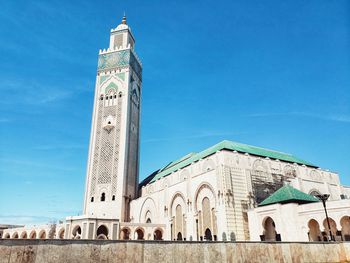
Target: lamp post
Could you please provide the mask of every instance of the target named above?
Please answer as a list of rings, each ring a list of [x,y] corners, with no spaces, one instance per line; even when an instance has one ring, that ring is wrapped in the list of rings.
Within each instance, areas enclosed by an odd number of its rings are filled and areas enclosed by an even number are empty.
[[[320,194],[315,196],[320,200],[320,202],[321,200],[325,211],[327,223],[328,224],[330,239],[333,241],[335,241],[333,236],[331,230],[329,219],[326,207],[326,202],[328,199],[330,195],[328,194]]]

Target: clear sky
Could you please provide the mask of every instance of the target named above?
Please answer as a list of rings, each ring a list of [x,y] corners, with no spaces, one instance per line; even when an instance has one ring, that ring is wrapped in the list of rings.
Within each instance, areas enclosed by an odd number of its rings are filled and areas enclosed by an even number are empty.
[[[339,173],[343,184],[350,184],[350,1],[345,0],[233,1],[70,1],[66,0],[38,1],[2,1],[0,11],[0,90],[1,94],[0,141],[0,223],[39,223],[81,213],[82,207],[98,50],[108,47],[110,29],[119,25],[124,10],[136,39],[136,50],[143,63],[143,77],[140,179],[171,161],[193,151],[200,151],[222,140],[226,139],[292,153],[319,166]]]

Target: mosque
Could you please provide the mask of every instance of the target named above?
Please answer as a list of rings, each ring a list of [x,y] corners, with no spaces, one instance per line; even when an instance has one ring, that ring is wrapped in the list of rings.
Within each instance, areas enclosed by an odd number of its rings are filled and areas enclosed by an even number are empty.
[[[350,240],[350,187],[341,185],[338,174],[321,168],[316,165],[290,154],[230,141],[222,141],[200,152],[191,152],[159,169],[139,183],[140,106],[141,102],[142,72],[142,64],[135,51],[135,38],[124,16],[120,25],[110,31],[109,47],[99,52],[85,190],[85,195],[82,215],[67,217],[65,222],[55,225],[17,227],[13,225],[3,229],[2,238],[28,238],[95,239],[216,241],[297,241]],[[322,204],[315,196],[326,193],[328,198],[327,205],[328,221]]]

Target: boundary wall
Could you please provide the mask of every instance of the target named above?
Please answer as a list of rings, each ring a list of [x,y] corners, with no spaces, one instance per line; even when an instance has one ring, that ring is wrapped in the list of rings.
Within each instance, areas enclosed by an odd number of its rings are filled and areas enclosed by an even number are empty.
[[[139,263],[162,262],[248,262],[288,263],[311,262],[315,263],[328,262],[350,262],[350,242],[334,242],[330,243],[322,242],[277,242],[273,243],[263,242],[202,242],[150,241],[119,241],[97,240],[21,240],[7,239],[5,240],[0,240],[0,263],[60,263],[65,262],[84,263],[141,262]]]

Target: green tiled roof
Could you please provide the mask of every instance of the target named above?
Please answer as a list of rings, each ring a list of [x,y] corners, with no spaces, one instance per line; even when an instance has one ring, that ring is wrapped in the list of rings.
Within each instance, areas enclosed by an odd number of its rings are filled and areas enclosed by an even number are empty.
[[[285,185],[278,190],[260,203],[259,206],[264,206],[279,203],[283,204],[284,203],[297,203],[301,204],[305,203],[318,202],[319,200],[315,197],[298,190],[289,185]]]
[[[272,159],[276,159],[292,163],[295,163],[312,167],[318,167],[308,162],[289,154],[266,149],[254,146],[239,143],[225,140],[205,150],[198,153],[191,153],[187,155],[176,161],[172,162],[157,172],[154,173],[154,177],[150,181],[151,183],[178,170],[191,164],[192,163],[204,158],[215,153],[216,152],[224,149],[228,150],[235,151],[242,153],[246,153],[257,156],[268,157]]]

